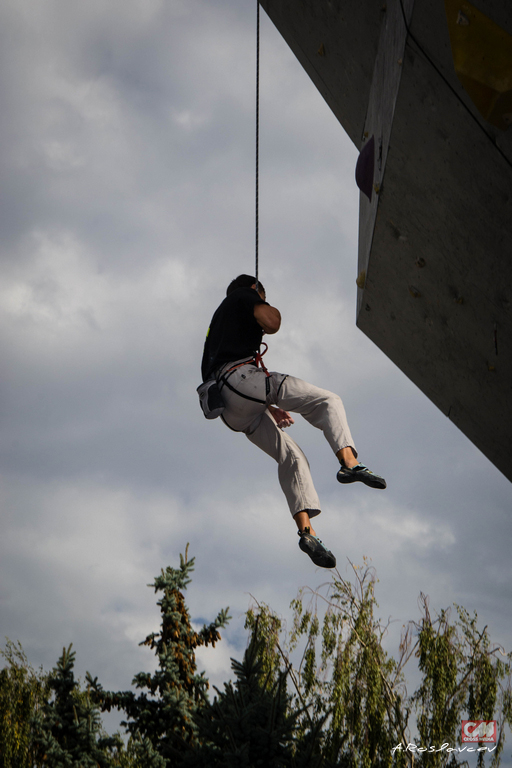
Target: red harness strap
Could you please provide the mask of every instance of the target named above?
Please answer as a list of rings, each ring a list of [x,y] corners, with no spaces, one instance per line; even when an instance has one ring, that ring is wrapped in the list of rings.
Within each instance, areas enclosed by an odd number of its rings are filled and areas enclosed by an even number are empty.
[[[265,373],[267,377],[271,376],[267,369],[262,361],[262,356],[266,353],[268,349],[268,345],[264,342],[261,343],[266,347],[262,353],[258,351],[255,356],[253,360],[246,360],[233,366],[226,370],[222,372],[221,379],[229,374],[229,375],[239,368],[249,364],[253,364],[257,367],[261,367]]]
[[[262,368],[268,378],[271,376],[264,364],[262,360],[263,355],[268,351],[268,345],[264,342],[261,343],[266,347],[263,352],[257,351],[255,358],[255,365]]]

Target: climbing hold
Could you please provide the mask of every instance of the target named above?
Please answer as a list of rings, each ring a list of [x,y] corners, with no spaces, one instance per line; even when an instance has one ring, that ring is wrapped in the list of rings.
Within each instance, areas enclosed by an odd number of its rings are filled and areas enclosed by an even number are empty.
[[[366,281],[366,270],[364,269],[362,270],[361,270],[356,280],[356,284],[358,288],[363,289],[364,289]]]
[[[363,194],[367,196],[370,201],[372,197],[375,160],[375,146],[374,135],[366,142],[361,151],[356,164],[355,175],[356,184]]]
[[[460,6],[460,0],[444,0],[454,66],[458,79],[482,117],[499,129],[506,130],[509,125],[508,119],[512,106],[512,35],[467,0]]]

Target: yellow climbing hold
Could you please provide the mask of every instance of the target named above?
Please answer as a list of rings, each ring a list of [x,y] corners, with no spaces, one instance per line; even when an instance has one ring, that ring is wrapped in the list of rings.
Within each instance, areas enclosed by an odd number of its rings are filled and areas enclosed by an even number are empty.
[[[445,7],[455,70],[461,83],[482,116],[489,122],[504,131],[512,124],[512,36],[491,19],[466,0],[445,0]]]

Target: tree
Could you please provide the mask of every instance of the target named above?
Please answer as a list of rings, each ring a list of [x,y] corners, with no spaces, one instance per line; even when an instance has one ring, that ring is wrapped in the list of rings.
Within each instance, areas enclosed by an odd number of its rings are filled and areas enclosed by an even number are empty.
[[[251,634],[242,662],[231,660],[236,681],[225,684],[210,703],[205,675],[196,673],[195,648],[216,643],[229,617],[226,609],[198,633],[193,630],[183,594],[195,561],[184,553],[178,570],[168,567],[151,585],[160,596],[161,628],[141,642],[154,650],[159,662],[155,674],[140,672],[134,679],[135,691],[108,692],[87,673],[88,690],[82,690],[73,673],[75,654],[68,647],[49,676],[34,673],[20,648],[9,644],[3,655],[9,663],[0,673],[0,768],[113,768],[392,768],[454,768],[465,763],[467,745],[461,744],[461,719],[498,721],[497,743],[489,754],[485,745],[478,744],[478,768],[496,768],[501,761],[506,727],[512,725],[512,656],[492,645],[486,627],[480,631],[476,617],[459,607],[432,615],[427,598],[421,595],[421,619],[404,626],[396,659],[383,648],[389,626],[376,618],[375,573],[371,567],[353,568],[354,580],[346,581],[335,571],[331,580],[317,590],[303,589],[292,603],[293,623],[290,633],[269,606],[257,604],[246,613],[246,627]],[[101,729],[100,712],[114,707],[125,712],[129,741],[125,747],[117,734],[109,738]],[[421,681],[413,694],[408,691],[404,672],[416,658]]]
[[[47,677],[42,671],[36,672],[29,664],[21,645],[7,640],[5,650],[0,652],[6,662],[6,666],[0,670],[0,768],[39,768],[42,764],[36,760],[33,748],[32,731],[32,719],[46,701],[49,693]]]
[[[386,654],[382,647],[382,639],[385,629],[379,626],[373,617],[374,599],[374,579],[361,578],[356,571],[356,585],[334,579],[322,591],[302,590],[297,599],[292,602],[293,626],[291,633],[281,641],[276,630],[278,620],[267,606],[260,606],[248,612],[248,624],[252,625],[263,616],[266,653],[274,666],[280,656],[282,667],[287,669],[295,688],[295,706],[302,709],[298,734],[302,736],[317,730],[322,768],[337,766],[364,768],[392,765],[391,751],[402,728],[401,688],[403,683],[398,664]],[[302,639],[306,639],[298,667],[294,668],[289,659],[297,649]],[[323,617],[319,617],[318,602],[324,600],[327,608]],[[308,591],[312,598],[310,605],[304,608],[304,596]],[[320,660],[317,654],[317,640],[321,642]]]
[[[287,672],[279,670],[272,666],[265,670],[263,643],[256,621],[242,663],[232,659],[232,668],[236,676],[235,683],[226,683],[222,692],[215,688],[218,696],[201,711],[198,720],[200,739],[184,764],[193,768],[252,768],[257,765],[266,768],[314,768],[318,763],[318,754],[315,755],[315,739],[304,738],[297,744],[297,720],[302,712],[290,706],[291,700],[287,693]]]
[[[88,692],[80,690],[80,684],[74,678],[74,668],[75,656],[71,644],[62,654],[48,679],[49,690],[54,694],[36,713],[33,722],[33,743],[36,754],[41,763],[52,768],[110,768],[116,764],[115,754],[121,746],[119,736],[109,737],[102,731],[99,709],[92,701]]]
[[[512,656],[491,645],[486,628],[478,632],[476,614],[472,617],[463,609],[456,606],[457,618],[451,624],[449,610],[432,619],[426,598],[422,596],[423,616],[419,622],[410,622],[403,630],[397,660],[386,653],[382,644],[388,628],[375,618],[375,573],[366,565],[362,570],[354,566],[354,584],[336,576],[319,590],[302,590],[293,602],[293,628],[289,635],[282,631],[280,619],[264,604],[248,611],[248,626],[258,627],[264,668],[286,670],[295,688],[295,697],[289,706],[301,709],[299,736],[320,728],[322,766],[350,768],[382,768],[415,764],[427,768],[442,768],[448,763],[455,765],[466,755],[453,751],[457,743],[461,749],[461,719],[498,720],[498,738],[496,748],[491,754],[492,767],[498,765],[505,738],[505,725],[512,725],[512,703],[511,690]],[[417,658],[422,681],[417,691],[408,695],[404,670],[413,657]],[[302,642],[303,650],[297,669],[289,661]],[[485,747],[479,744],[478,766],[485,764]],[[426,749],[422,753],[408,748],[409,743]],[[418,728],[415,739],[410,738],[411,728]]]
[[[215,645],[220,638],[219,628],[224,627],[229,620],[228,609],[221,610],[214,622],[197,633],[193,630],[183,593],[190,581],[189,574],[193,571],[194,559],[188,560],[188,546],[184,557],[180,554],[180,569],[166,567],[150,586],[164,595],[157,602],[161,612],[161,628],[159,633],[151,633],[141,644],[153,649],[158,659],[158,669],[154,674],[139,672],[132,682],[141,693],[130,691],[108,692],[87,672],[87,680],[93,697],[103,711],[110,711],[113,706],[125,712],[128,719],[122,722],[132,737],[134,749],[139,759],[144,761],[144,767],[161,768],[173,764],[194,747],[199,737],[197,714],[205,705],[208,682],[204,675],[196,673],[195,648],[205,645]]]
[[[416,626],[418,637],[415,648],[423,678],[418,690],[411,698],[416,710],[419,738],[423,744],[430,744],[448,742],[460,744],[461,720],[498,720],[498,736],[492,759],[493,766],[499,763],[505,740],[505,726],[512,723],[511,693],[510,688],[512,654],[505,655],[500,647],[492,648],[486,626],[482,631],[478,630],[476,613],[471,616],[463,607],[455,606],[457,618],[450,624],[450,611],[442,611],[436,619],[432,619],[427,598],[422,594],[423,619]],[[439,753],[428,753],[423,754],[422,763],[429,768],[437,768],[446,764],[446,757]],[[479,767],[485,763],[483,750],[478,757]]]

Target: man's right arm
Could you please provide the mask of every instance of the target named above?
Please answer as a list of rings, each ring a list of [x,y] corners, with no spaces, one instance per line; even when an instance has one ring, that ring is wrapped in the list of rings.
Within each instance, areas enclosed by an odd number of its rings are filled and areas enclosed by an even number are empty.
[[[280,329],[281,321],[281,315],[279,310],[267,304],[256,304],[254,307],[254,316],[259,325],[260,325],[267,334],[274,334]]]

